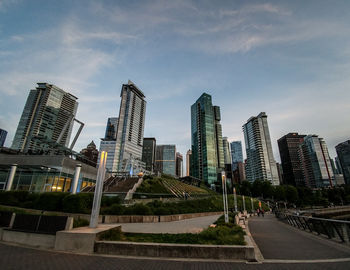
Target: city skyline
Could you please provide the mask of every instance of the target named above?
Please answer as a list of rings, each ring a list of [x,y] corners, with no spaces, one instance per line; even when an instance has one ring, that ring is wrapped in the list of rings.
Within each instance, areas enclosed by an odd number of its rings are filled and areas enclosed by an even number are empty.
[[[269,116],[269,124],[274,156],[279,161],[277,139],[290,132],[305,134],[317,134],[326,140],[332,159],[336,154],[334,146],[349,139],[350,129],[348,114],[349,82],[348,75],[350,55],[347,45],[349,40],[349,2],[337,1],[335,5],[325,1],[300,2],[272,1],[265,2],[255,1],[247,3],[240,1],[215,3],[192,1],[146,1],[142,3],[113,3],[88,1],[86,5],[78,2],[72,6],[66,0],[56,5],[54,11],[51,4],[39,1],[33,4],[23,1],[2,1],[0,5],[1,60],[0,77],[3,83],[0,87],[0,128],[8,131],[6,146],[10,146],[28,93],[37,82],[44,81],[57,85],[80,98],[77,118],[86,124],[74,149],[78,152],[93,140],[99,146],[99,139],[104,136],[106,118],[114,115],[120,104],[119,95],[120,85],[130,78],[146,93],[148,103],[144,137],[155,137],[160,144],[176,144],[178,151],[184,155],[191,146],[189,106],[205,91],[213,97],[213,103],[221,106],[223,136],[227,136],[229,142],[236,140],[244,141],[241,126],[252,115],[265,111]],[[130,15],[134,18],[133,24],[127,25]]]

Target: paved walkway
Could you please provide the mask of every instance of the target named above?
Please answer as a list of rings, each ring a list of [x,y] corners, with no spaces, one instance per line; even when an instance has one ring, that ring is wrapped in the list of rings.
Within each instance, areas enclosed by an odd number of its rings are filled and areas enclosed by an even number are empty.
[[[329,259],[350,258],[350,247],[325,239],[307,232],[302,231],[279,221],[272,214],[268,214],[263,217],[254,217],[249,220],[249,228],[252,235],[264,258],[264,259],[295,260],[320,260]]]
[[[186,260],[161,260],[156,258],[152,259],[136,258],[122,258],[107,256],[85,255],[81,255],[48,251],[26,248],[5,244],[0,242],[0,269],[4,270],[94,270],[100,269],[107,270],[136,270],[140,269],[145,270],[203,270],[262,270],[300,270],[304,269],[313,270],[325,269],[330,270],[346,270],[350,269],[350,262],[323,263],[301,264],[268,263],[258,264],[248,264],[240,262],[203,261]]]
[[[121,223],[123,233],[124,232],[149,233],[170,233],[174,234],[179,233],[197,233],[207,228],[217,220],[221,215],[214,215],[212,216],[208,216],[189,219],[178,221],[170,222],[148,223]]]

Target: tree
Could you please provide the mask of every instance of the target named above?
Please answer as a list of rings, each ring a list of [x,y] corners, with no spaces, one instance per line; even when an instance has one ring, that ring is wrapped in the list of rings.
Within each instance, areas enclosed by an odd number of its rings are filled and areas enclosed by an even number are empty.
[[[286,198],[289,203],[296,203],[298,200],[298,193],[297,189],[294,186],[288,185],[283,188],[285,188]]]

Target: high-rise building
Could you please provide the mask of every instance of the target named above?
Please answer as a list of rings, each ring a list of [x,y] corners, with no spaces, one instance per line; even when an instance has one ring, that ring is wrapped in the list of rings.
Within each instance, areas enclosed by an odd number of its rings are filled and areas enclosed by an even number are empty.
[[[111,172],[115,171],[114,164],[115,155],[116,143],[116,135],[118,123],[118,118],[114,117],[110,117],[107,121],[106,129],[104,138],[101,138],[99,154],[97,164],[99,164],[100,160],[100,156],[103,151],[107,152],[106,169]]]
[[[146,165],[146,170],[152,172],[154,171],[155,160],[156,146],[156,139],[154,138],[144,138],[143,141],[142,160]]]
[[[178,177],[182,177],[183,175],[183,157],[178,151],[176,154],[176,176]]]
[[[342,166],[341,165],[340,161],[338,157],[335,157],[335,161],[336,167],[338,174],[343,174]]]
[[[309,135],[305,137],[304,136],[304,140],[299,149],[299,155],[301,162],[303,170],[303,174],[305,182],[305,185],[311,188],[320,188],[324,187],[333,186],[334,176],[331,164],[327,146],[324,140],[316,135]]]
[[[156,149],[156,150],[155,171],[161,173],[171,175],[175,177],[176,175],[176,146],[174,145],[158,145],[157,144]]]
[[[228,140],[228,138],[227,137],[223,137],[223,144],[224,160],[224,164],[228,164],[232,165],[232,160],[231,156],[230,147]]]
[[[278,140],[278,144],[281,161],[282,168],[283,172],[283,183],[286,184],[296,186],[304,186],[305,184],[303,173],[302,165],[299,156],[299,146],[304,140],[305,135],[300,135],[295,132],[293,133],[289,133]]]
[[[342,172],[344,177],[344,180],[346,184],[350,184],[350,140],[348,140],[344,142],[339,144],[335,147],[336,149],[337,154],[339,163],[340,163]]]
[[[50,148],[49,144],[55,142],[68,148],[68,146],[78,105],[77,98],[54,85],[46,83],[38,83],[36,89],[30,90],[22,115],[19,122],[11,148],[26,152],[28,150],[44,150]]]
[[[233,171],[237,169],[238,165],[236,165],[240,162],[243,163],[243,158],[242,145],[241,141],[234,141],[230,143],[231,153],[232,165],[232,169]]]
[[[192,151],[189,149],[186,154],[186,176],[190,176],[191,174],[191,159]]]
[[[222,138],[222,130],[220,122],[221,118],[220,113],[220,107],[212,105],[212,97],[204,92],[200,97],[191,107],[191,135],[192,155],[191,162],[192,176],[203,180],[209,184],[214,184],[218,179],[218,175],[224,168],[224,158]]]
[[[7,136],[7,131],[4,130],[0,128],[0,147],[3,147]]]
[[[129,171],[132,163],[133,164],[141,162],[142,156],[143,136],[144,132],[146,104],[144,93],[133,83],[129,79],[128,84],[123,84],[121,91],[121,100],[118,124],[117,128],[116,143],[115,154],[113,158],[113,171]]]
[[[116,117],[109,117],[107,121],[106,130],[104,139],[107,140],[116,140],[117,129],[118,125],[118,118]]]
[[[261,112],[257,117],[251,117],[243,127],[246,149],[247,158],[246,173],[247,180],[253,182],[256,180],[265,180],[269,181],[274,185],[279,185],[279,180],[278,173],[275,160],[273,154],[269,130],[267,120],[267,116],[265,112]]]

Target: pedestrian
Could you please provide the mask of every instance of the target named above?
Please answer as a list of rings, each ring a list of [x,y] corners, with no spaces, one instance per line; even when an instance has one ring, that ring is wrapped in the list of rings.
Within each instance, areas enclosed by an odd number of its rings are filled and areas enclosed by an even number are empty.
[[[260,216],[260,209],[258,207],[257,211],[257,215]]]
[[[264,217],[264,210],[262,209],[260,210],[263,217]]]

